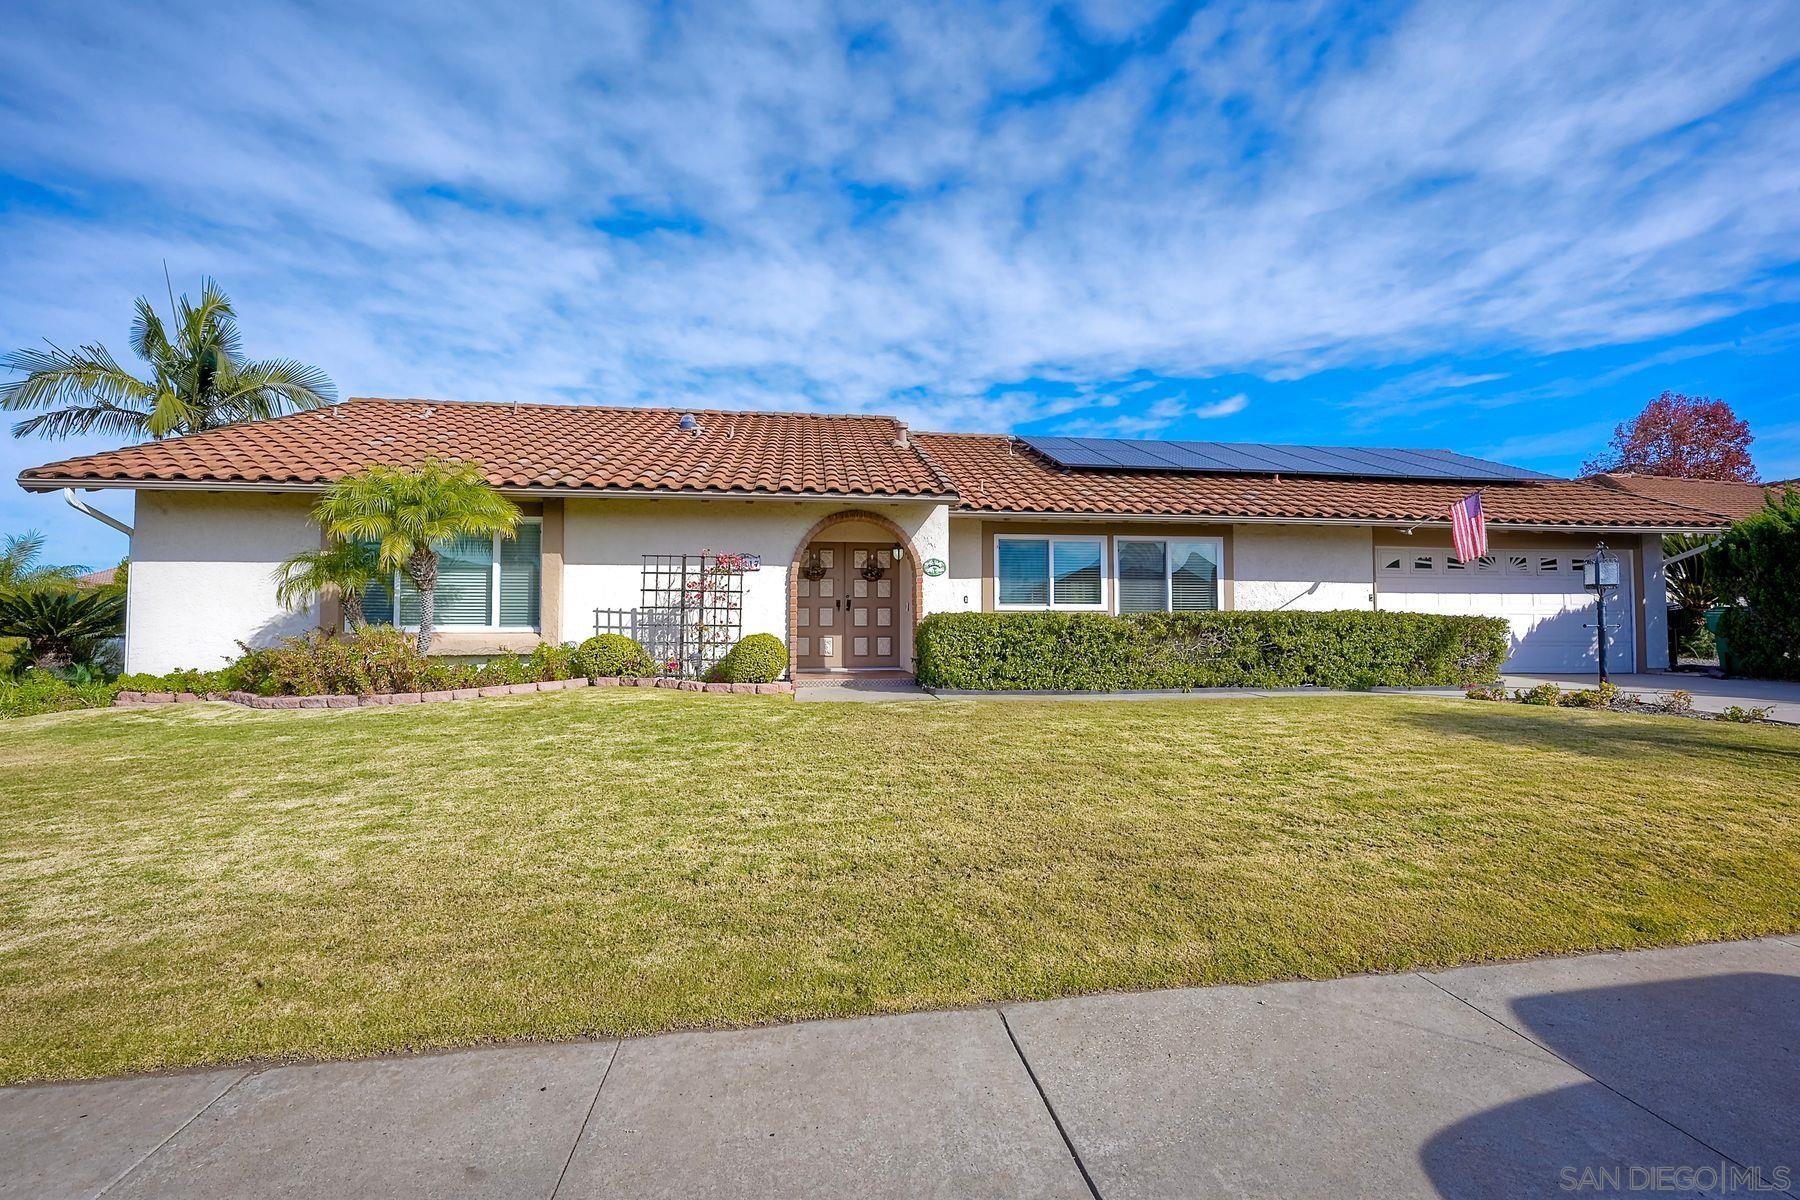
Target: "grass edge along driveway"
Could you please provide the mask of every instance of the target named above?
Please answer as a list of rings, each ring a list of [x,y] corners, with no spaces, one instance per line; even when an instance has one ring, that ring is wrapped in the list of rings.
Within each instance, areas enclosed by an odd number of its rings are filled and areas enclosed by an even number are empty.
[[[423,708],[267,713],[210,705],[58,714],[0,725],[0,1082],[58,1079],[259,1059],[334,1058],[517,1038],[551,1039],[935,1008],[1086,992],[1346,974],[1789,932],[1800,925],[1800,734],[1788,729],[1387,696],[1072,704],[964,701],[852,706],[634,689],[571,692]]]

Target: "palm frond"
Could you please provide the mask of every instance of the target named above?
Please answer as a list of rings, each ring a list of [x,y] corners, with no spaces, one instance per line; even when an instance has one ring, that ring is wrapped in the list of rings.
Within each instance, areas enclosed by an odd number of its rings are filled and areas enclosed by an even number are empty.
[[[140,441],[148,432],[148,415],[142,412],[105,405],[93,405],[83,407],[62,409],[40,414],[12,425],[12,434],[18,438],[37,436],[47,439],[65,439],[72,436],[92,434]]]
[[[142,360],[155,366],[166,361],[172,353],[162,321],[147,297],[138,297],[134,303],[135,314],[130,333],[130,342],[133,353]]]
[[[200,299],[197,304],[190,302],[184,293],[179,305],[180,321],[184,346],[190,355],[198,356],[203,347],[215,347],[226,364],[234,364],[242,359],[241,340],[233,305],[218,283],[210,277],[203,280]]]
[[[336,400],[335,386],[323,370],[292,359],[273,359],[245,364],[220,377],[221,405],[240,414],[239,419],[262,419],[293,411],[307,411],[331,404]]]
[[[0,386],[0,410],[21,411],[48,408],[60,403],[80,401],[117,408],[147,407],[154,389],[118,363],[102,345],[85,345],[72,352],[51,345],[48,350],[24,349],[0,358],[0,366],[25,376]]]

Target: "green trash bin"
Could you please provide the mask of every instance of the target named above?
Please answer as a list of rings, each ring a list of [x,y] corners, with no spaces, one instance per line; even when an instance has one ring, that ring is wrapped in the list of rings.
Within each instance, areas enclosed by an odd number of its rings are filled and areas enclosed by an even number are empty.
[[[1725,675],[1730,676],[1737,673],[1729,654],[1728,640],[1720,633],[1721,618],[1726,610],[1722,606],[1708,609],[1704,615],[1705,625],[1714,638],[1720,669]]]

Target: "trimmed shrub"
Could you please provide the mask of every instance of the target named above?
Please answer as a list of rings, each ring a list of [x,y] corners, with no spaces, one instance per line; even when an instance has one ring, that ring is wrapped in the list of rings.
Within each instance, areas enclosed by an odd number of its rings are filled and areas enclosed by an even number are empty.
[[[1720,617],[1719,638],[1727,648],[1732,673],[1762,678],[1800,680],[1800,488],[1786,488],[1779,500],[1771,496],[1763,510],[1733,525],[1706,556],[1711,577],[1721,602],[1729,606]]]
[[[770,683],[778,680],[788,668],[788,652],[781,639],[772,634],[758,633],[747,636],[734,645],[718,663],[708,672],[707,679],[714,682],[735,683]]]
[[[919,624],[917,676],[925,686],[974,690],[1114,690],[1225,687],[1285,687],[1466,686],[1495,680],[1509,650],[1507,626],[1501,619],[1388,612],[1263,612],[1257,611],[1127,615],[1052,613],[941,613],[928,616]]]
[[[556,645],[544,642],[534,649],[528,660],[533,679],[540,682],[569,679],[583,673],[582,668],[576,662],[577,650],[573,644]]]
[[[1564,703],[1560,687],[1553,683],[1543,683],[1529,689],[1515,689],[1514,699],[1521,703],[1532,705],[1556,707]]]
[[[637,641],[625,635],[608,633],[597,635],[584,641],[575,652],[576,667],[590,678],[647,676],[655,673],[648,655]]]
[[[0,679],[0,718],[22,717],[44,713],[110,706],[118,689],[116,684],[100,683],[71,683],[48,672],[28,671],[18,679]]]

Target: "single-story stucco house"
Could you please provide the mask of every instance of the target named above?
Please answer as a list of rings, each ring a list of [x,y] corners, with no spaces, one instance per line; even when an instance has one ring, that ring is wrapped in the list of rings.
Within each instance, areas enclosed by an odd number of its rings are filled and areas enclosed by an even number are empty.
[[[1616,671],[1667,667],[1661,535],[1718,529],[1726,522],[1684,506],[1592,482],[1556,479],[1452,453],[921,433],[883,416],[355,399],[324,409],[51,463],[18,476],[27,490],[122,489],[137,493],[130,552],[127,669],[144,672],[219,666],[249,645],[337,622],[329,605],[291,613],[276,602],[272,573],[285,557],[320,543],[308,507],[329,483],[372,463],[410,464],[432,455],[474,461],[528,516],[515,539],[460,543],[446,555],[437,652],[477,655],[580,639],[638,618],[658,556],[722,553],[751,556],[741,595],[741,633],[774,632],[788,644],[795,671],[910,670],[916,621],[942,610],[1377,609],[1500,615],[1512,625],[1512,670],[1579,670],[1593,662],[1592,602],[1582,587],[1581,563],[1602,539],[1625,563],[1608,655]],[[1492,552],[1466,565],[1450,554],[1450,505],[1481,488]]]

